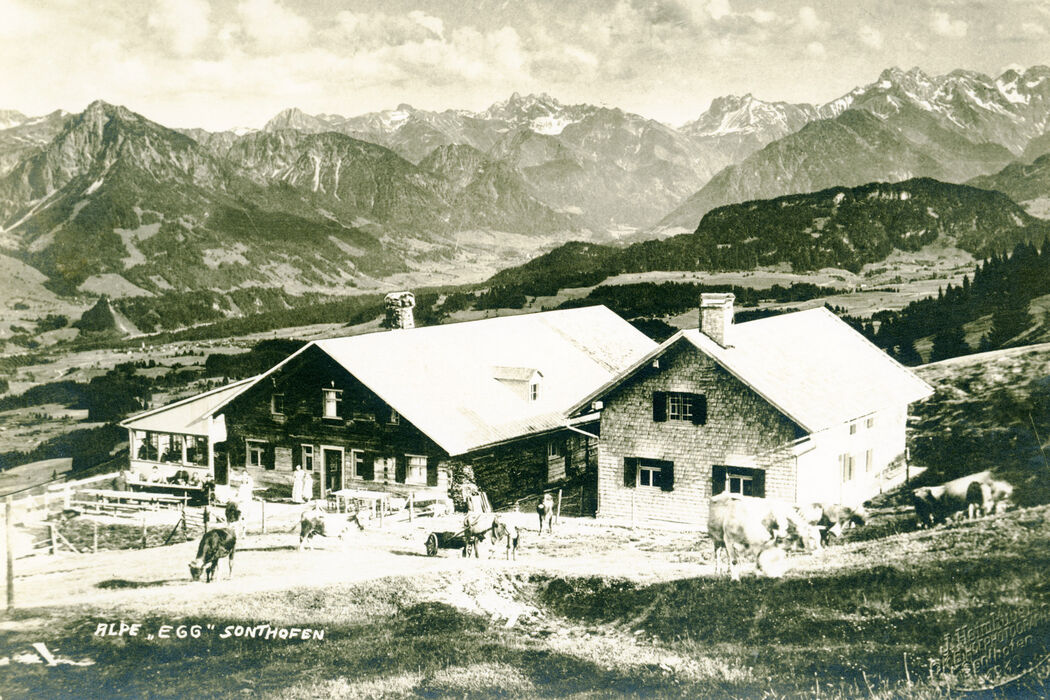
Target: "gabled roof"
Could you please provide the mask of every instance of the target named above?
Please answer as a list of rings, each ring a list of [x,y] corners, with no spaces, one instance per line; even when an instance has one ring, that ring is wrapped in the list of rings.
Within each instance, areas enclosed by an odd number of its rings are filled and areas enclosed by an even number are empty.
[[[689,343],[708,356],[807,431],[816,432],[879,410],[913,402],[931,396],[933,389],[907,368],[898,363],[827,309],[823,307],[732,325],[728,347],[723,347],[695,328],[680,331],[616,377],[577,403],[570,411],[578,412],[616,387],[638,370],[680,343]]]
[[[131,416],[119,424],[123,427],[161,432],[179,433],[204,436],[208,434],[208,418],[219,408],[247,389],[257,381],[258,377],[250,377],[201,394]]]
[[[600,306],[511,316],[460,323],[381,332],[311,342],[262,375],[231,386],[227,400],[210,404],[212,414],[252,385],[279,370],[290,361],[313,348],[324,352],[452,456],[526,435],[564,427],[567,409],[585,394],[617,375],[657,344],[607,308]],[[526,401],[498,379],[498,368],[533,368],[543,376],[544,387],[538,401]],[[139,421],[146,413],[125,422]]]

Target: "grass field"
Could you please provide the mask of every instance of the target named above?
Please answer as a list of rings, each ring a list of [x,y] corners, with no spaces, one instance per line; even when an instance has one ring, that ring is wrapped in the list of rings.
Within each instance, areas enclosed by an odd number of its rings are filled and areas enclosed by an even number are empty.
[[[97,555],[127,564],[94,586],[100,595],[20,611],[0,623],[0,656],[16,656],[41,640],[63,660],[95,662],[85,666],[12,663],[0,677],[0,694],[6,697],[403,697],[954,697],[955,679],[930,676],[930,660],[953,629],[984,620],[991,611],[1023,610],[1050,597],[1050,507],[1040,507],[934,529],[838,545],[816,555],[792,557],[794,567],[783,580],[746,577],[739,583],[711,576],[709,546],[692,533],[621,528],[588,521],[568,522],[555,540],[531,538],[520,563],[400,556],[392,538],[366,535],[345,551],[297,553],[271,539],[257,539],[238,563],[234,581],[191,585],[184,572],[170,580],[135,568],[143,553]],[[250,639],[233,635],[236,625],[324,630],[324,640]],[[96,637],[99,623],[141,623],[139,636]],[[288,565],[297,568],[284,585],[258,587],[261,578]],[[178,570],[192,544],[173,546]],[[309,583],[312,565],[326,572],[327,580]],[[338,561],[354,561],[342,576],[330,569]],[[200,636],[174,637],[180,625],[190,632],[198,624]],[[157,638],[162,625],[172,625],[170,640]]]

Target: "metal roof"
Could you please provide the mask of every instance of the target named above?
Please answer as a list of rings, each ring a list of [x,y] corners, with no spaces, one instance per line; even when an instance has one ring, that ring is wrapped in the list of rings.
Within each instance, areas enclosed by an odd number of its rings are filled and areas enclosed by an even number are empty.
[[[683,330],[637,361],[618,376],[577,403],[571,411],[580,411],[621,383],[639,368],[661,355],[673,345],[686,341],[707,355],[807,431],[816,432],[877,411],[927,398],[934,390],[910,370],[898,363],[827,309],[821,308],[780,315],[731,326],[726,348],[696,329]]]

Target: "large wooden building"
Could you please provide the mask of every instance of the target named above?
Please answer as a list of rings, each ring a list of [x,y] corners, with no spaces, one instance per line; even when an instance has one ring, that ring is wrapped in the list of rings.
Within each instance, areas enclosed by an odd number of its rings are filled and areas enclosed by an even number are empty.
[[[312,342],[261,375],[129,418],[122,425],[129,430],[132,471],[146,477],[153,473],[165,478],[181,470],[227,483],[233,471],[247,471],[261,484],[288,484],[297,465],[315,474],[315,497],[346,488],[392,491],[422,497],[444,497],[456,470],[469,467],[494,504],[506,503],[556,483],[591,485],[597,483],[597,446],[593,435],[568,423],[568,408],[650,352],[656,344],[605,307],[589,307],[418,328],[408,328]],[[403,298],[399,298],[400,325],[411,325]],[[596,496],[592,488],[587,499],[592,513]]]
[[[929,396],[933,389],[823,307],[733,325],[733,294],[703,294],[699,327],[680,331],[583,399],[572,410],[580,418],[600,410],[597,479],[599,516],[648,518],[704,524],[711,495],[725,491],[802,503],[821,502],[856,504],[901,481],[905,472],[905,429],[909,404]]]

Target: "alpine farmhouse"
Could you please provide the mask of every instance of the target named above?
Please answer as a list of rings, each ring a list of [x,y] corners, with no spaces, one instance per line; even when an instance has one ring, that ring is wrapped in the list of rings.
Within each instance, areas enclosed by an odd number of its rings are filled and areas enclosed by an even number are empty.
[[[705,524],[710,496],[724,491],[801,503],[815,502],[857,504],[903,481],[906,475],[905,429],[909,404],[932,395],[932,388],[823,307],[733,324],[733,294],[703,294],[698,328],[678,332],[576,405],[570,415],[583,416],[600,409],[597,480],[599,516],[652,519]]]
[[[817,502],[858,504],[905,479],[906,471],[905,429],[909,404],[929,396],[933,389],[823,307],[734,325],[732,294],[704,294],[698,328],[682,330],[658,346],[604,306],[554,311],[412,329],[410,294],[393,303],[395,330],[312,342],[261,375],[132,417],[121,424],[129,430],[132,471],[143,477],[158,468],[163,478],[181,470],[196,470],[223,485],[233,472],[246,471],[261,485],[289,484],[296,466],[315,473],[315,498],[346,488],[412,493],[417,500],[445,499],[458,474],[471,475],[498,508],[557,485],[582,488],[580,513],[620,519],[659,520],[704,525],[710,496],[725,491],[802,503]]]

